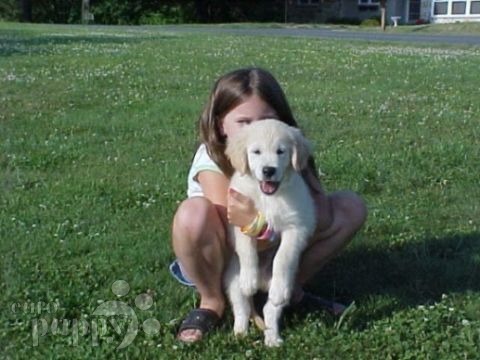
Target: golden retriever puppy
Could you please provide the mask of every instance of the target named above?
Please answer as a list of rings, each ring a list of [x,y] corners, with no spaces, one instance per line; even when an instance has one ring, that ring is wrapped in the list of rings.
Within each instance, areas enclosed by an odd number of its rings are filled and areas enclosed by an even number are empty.
[[[282,342],[279,332],[279,321],[284,307],[289,303],[300,258],[316,225],[316,218],[314,204],[307,185],[299,172],[307,166],[310,150],[310,146],[299,130],[277,120],[268,119],[254,122],[244,128],[228,142],[226,152],[235,170],[229,186],[254,200],[256,207],[264,216],[269,226],[281,240],[273,256],[264,256],[257,251],[257,238],[247,236],[237,227],[230,227],[229,238],[235,251],[225,273],[224,283],[234,314],[234,334],[241,335],[247,332],[249,319],[253,311],[251,297],[259,290],[268,291],[268,299],[263,309],[265,329],[264,330],[265,342],[266,346],[279,346]],[[261,261],[266,261],[271,263],[262,265]],[[266,268],[271,270],[261,271]]]

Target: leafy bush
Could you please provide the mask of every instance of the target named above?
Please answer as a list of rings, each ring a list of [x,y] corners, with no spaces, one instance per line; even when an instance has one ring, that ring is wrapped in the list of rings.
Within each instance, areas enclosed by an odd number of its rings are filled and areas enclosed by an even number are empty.
[[[191,22],[194,17],[193,10],[187,7],[163,5],[158,11],[147,12],[141,16],[139,20],[139,24],[152,25],[175,24],[180,24],[182,23]]]
[[[34,0],[31,5],[31,16],[34,22],[51,23],[76,23],[80,22],[81,4],[80,0]],[[0,20],[13,21],[17,21],[21,20],[21,5],[19,0],[0,0]]]
[[[369,18],[371,19],[366,19],[361,22],[360,25],[360,26],[365,27],[379,27],[380,25],[380,20],[376,18]]]
[[[120,0],[106,0],[104,1],[100,1],[93,3],[90,10],[94,15],[95,19],[95,23],[117,25],[136,24],[135,19],[138,19],[142,10],[140,2],[136,1]]]
[[[32,2],[32,14],[34,22],[53,23],[61,23],[65,24],[72,23],[79,23],[81,16],[81,1],[75,0],[37,0]]]
[[[415,25],[422,25],[430,23],[428,22],[430,21],[420,18],[415,21]]]
[[[90,10],[95,16],[94,22],[100,24],[125,25],[150,24],[172,24],[190,22],[201,22],[210,23],[248,21],[283,21],[284,1],[276,0],[270,0],[256,3],[254,10],[251,0],[240,0],[229,2],[214,0],[195,1],[191,0],[167,0],[163,1],[151,0],[90,0]],[[55,23],[79,23],[81,19],[81,0],[32,0],[32,22]],[[0,19],[7,20],[20,20],[20,0],[0,0]]]
[[[19,19],[20,13],[19,15],[19,10],[18,1],[16,0],[2,0],[0,3],[0,20],[9,21],[14,21]]]

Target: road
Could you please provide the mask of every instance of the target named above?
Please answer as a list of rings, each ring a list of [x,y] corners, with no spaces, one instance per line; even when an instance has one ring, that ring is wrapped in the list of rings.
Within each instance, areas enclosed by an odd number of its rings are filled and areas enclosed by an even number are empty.
[[[257,36],[272,36],[295,37],[314,38],[335,39],[352,40],[375,41],[388,42],[421,43],[429,45],[434,44],[463,45],[467,45],[480,46],[480,36],[474,35],[465,35],[427,34],[405,33],[382,33],[363,31],[344,30],[336,28],[325,28],[306,29],[296,28],[233,28],[214,26],[200,26],[196,27],[180,26],[162,26],[159,28],[174,32],[195,33],[220,33],[232,35]]]

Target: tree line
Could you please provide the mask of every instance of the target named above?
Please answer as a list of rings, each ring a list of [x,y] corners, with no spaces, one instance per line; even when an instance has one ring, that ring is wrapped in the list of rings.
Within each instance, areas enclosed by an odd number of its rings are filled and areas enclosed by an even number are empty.
[[[198,23],[237,22],[251,21],[260,22],[266,21],[277,22],[283,21],[283,15],[285,0],[266,0],[262,1],[246,0],[223,1],[217,0],[168,0],[164,1],[146,0],[0,0],[0,19],[14,21],[73,24],[82,22],[82,7],[85,14],[85,6],[91,15],[90,21],[97,24],[126,24],[130,25],[143,24]]]

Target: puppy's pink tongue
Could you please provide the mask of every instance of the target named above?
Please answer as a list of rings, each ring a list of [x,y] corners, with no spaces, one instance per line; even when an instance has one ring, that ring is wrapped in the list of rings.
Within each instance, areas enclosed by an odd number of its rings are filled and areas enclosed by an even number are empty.
[[[262,181],[260,184],[261,191],[266,194],[269,195],[274,193],[278,188],[278,182],[266,181]]]

